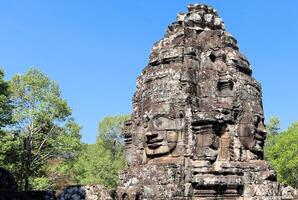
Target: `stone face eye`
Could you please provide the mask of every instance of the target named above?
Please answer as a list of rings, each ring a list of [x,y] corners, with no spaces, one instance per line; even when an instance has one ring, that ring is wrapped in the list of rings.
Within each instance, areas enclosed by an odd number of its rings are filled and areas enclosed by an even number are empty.
[[[143,121],[145,122],[149,122],[150,119],[147,114],[144,114],[142,118]]]
[[[184,118],[185,114],[184,115],[184,111],[180,110],[182,111],[178,111],[180,112],[178,114],[179,118]]]
[[[154,120],[154,124],[157,126],[161,126],[163,122],[161,121],[163,120],[161,120],[158,118]]]
[[[260,117],[258,116],[254,116],[254,124],[257,126],[258,125],[260,121]]]
[[[144,114],[142,117],[143,125],[144,128],[148,128],[148,123],[150,119],[148,116],[149,115]]]
[[[153,124],[155,129],[158,130],[165,130],[169,129],[174,126],[174,121],[166,117],[160,117],[153,119]]]

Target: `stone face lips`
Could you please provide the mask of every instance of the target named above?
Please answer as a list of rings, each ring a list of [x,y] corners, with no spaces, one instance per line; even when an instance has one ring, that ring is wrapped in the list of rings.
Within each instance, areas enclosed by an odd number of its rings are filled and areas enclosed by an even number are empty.
[[[133,112],[132,119],[126,122],[124,128],[124,135],[126,147],[126,157],[130,168],[121,174],[121,183],[117,190],[117,199],[271,199],[295,199],[295,191],[290,187],[277,183],[275,172],[263,159],[263,147],[266,136],[262,103],[262,93],[260,84],[252,77],[252,67],[246,58],[239,50],[236,39],[226,32],[223,22],[214,9],[209,6],[196,4],[188,6],[188,13],[179,13],[176,21],[169,26],[164,37],[155,44],[150,55],[148,65],[137,80],[137,89],[133,99]]]

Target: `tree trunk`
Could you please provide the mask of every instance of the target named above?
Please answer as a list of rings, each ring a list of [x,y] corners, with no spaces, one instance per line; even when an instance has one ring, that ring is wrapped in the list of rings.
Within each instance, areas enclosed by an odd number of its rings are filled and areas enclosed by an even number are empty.
[[[31,172],[30,168],[32,156],[32,138],[30,133],[29,136],[24,140],[25,144],[24,143],[25,149],[25,157],[23,161],[24,161],[23,168],[24,166],[24,189],[25,191],[29,191],[30,187],[29,183],[29,179]]]

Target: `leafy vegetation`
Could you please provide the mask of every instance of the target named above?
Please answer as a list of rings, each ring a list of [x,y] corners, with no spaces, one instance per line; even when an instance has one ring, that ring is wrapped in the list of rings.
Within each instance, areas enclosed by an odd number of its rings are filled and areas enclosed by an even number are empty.
[[[10,93],[8,89],[8,83],[4,81],[4,74],[3,70],[0,69],[0,127],[3,127],[11,123],[12,110],[12,106],[10,102]]]
[[[0,126],[1,130],[0,145],[0,165],[13,173],[21,190],[38,190],[51,189],[60,190],[68,185],[79,184],[102,184],[109,188],[115,188],[118,180],[118,172],[124,169],[126,165],[124,157],[124,146],[122,137],[120,136],[122,123],[130,117],[122,115],[106,117],[100,122],[96,144],[82,144],[80,140],[80,127],[71,116],[71,109],[62,97],[61,92],[58,85],[37,69],[32,68],[24,75],[16,74],[8,83],[3,80],[4,73],[0,70]]]
[[[75,165],[75,169],[76,179],[78,183],[85,184],[101,184],[109,188],[115,188],[117,184],[118,180],[118,173],[125,168],[126,164],[124,156],[124,145],[120,135],[122,123],[130,117],[126,115],[118,115],[120,116],[106,117],[99,123],[99,133],[97,139],[96,144],[86,145],[80,155]]]
[[[12,114],[13,125],[12,125],[6,135],[10,136],[9,133],[13,133],[17,145],[14,152],[16,152],[15,158],[10,162],[19,167],[14,167],[13,171],[17,178],[20,188],[26,190],[47,188],[51,185],[49,180],[46,176],[46,166],[49,160],[58,157],[67,157],[74,156],[81,146],[80,139],[80,128],[71,117],[71,110],[66,101],[62,99],[60,90],[57,84],[52,81],[39,70],[32,68],[26,74],[22,75],[16,74],[9,82],[9,89],[11,102],[14,108]]]
[[[8,170],[12,170],[18,167],[14,164],[16,163],[11,162],[12,158],[16,156],[15,153],[15,146],[18,146],[18,142],[15,138],[14,134],[10,131],[5,130],[2,128],[12,123],[12,107],[13,109],[10,99],[10,92],[8,88],[8,83],[4,81],[4,73],[1,69],[0,72],[0,166],[5,166]]]
[[[280,128],[279,127],[279,119],[275,117],[276,118],[271,118],[269,123],[267,127],[268,136],[265,147],[265,159],[269,161],[273,165],[277,172],[279,181],[290,185],[297,188],[298,186],[298,122],[294,123],[285,131],[279,132]]]

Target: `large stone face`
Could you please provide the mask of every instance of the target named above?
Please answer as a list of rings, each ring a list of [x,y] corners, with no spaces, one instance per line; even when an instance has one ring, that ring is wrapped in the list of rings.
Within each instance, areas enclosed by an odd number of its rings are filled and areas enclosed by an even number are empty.
[[[188,13],[179,13],[176,21],[169,26],[164,37],[154,45],[149,59],[149,63],[137,81],[137,89],[133,99],[133,118],[125,123],[124,132],[127,159],[129,166],[128,170],[121,174],[121,183],[117,190],[118,199],[134,200],[139,199],[294,199],[295,191],[291,188],[276,182],[276,176],[274,171],[263,159],[263,148],[266,135],[262,102],[262,93],[260,84],[252,77],[252,68],[248,60],[239,50],[236,39],[226,32],[224,24],[214,8],[204,5],[193,4],[188,6]]]

